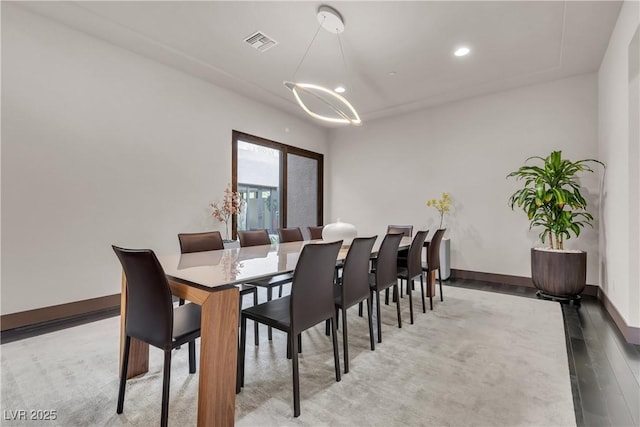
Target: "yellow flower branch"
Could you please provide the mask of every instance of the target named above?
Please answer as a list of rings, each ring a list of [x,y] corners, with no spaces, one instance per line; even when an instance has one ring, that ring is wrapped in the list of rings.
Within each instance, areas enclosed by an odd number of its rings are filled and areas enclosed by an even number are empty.
[[[428,200],[425,204],[429,207],[434,207],[439,212],[440,216],[440,223],[439,227],[441,230],[445,213],[449,213],[451,206],[451,199],[448,193],[444,192],[443,191],[441,199],[437,200],[436,199]]]

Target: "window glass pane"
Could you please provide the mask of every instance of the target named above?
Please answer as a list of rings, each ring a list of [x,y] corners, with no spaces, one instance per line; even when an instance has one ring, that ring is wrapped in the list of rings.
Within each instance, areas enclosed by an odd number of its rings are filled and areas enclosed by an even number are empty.
[[[267,229],[270,234],[277,234],[277,230],[280,226],[280,168],[281,158],[280,151],[267,147],[239,140],[237,147],[238,168],[237,172],[238,190],[246,201],[245,209],[238,218],[238,230]]]
[[[317,211],[318,205],[318,160],[311,158],[288,153],[287,160],[287,227],[300,227],[313,226],[317,225],[317,221],[318,215]]]

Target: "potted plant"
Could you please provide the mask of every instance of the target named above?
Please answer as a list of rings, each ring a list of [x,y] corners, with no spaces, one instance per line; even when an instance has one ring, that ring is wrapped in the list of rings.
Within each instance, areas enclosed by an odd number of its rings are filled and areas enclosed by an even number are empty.
[[[586,283],[586,267],[587,253],[579,250],[564,250],[564,241],[570,239],[572,234],[577,238],[585,225],[592,226],[593,217],[587,210],[587,203],[580,191],[580,185],[577,179],[579,172],[594,172],[589,165],[596,163],[604,166],[603,162],[593,159],[587,159],[572,161],[562,158],[561,151],[554,151],[545,158],[537,156],[528,158],[525,163],[531,160],[541,161],[542,165],[525,165],[506,176],[524,182],[524,186],[512,194],[509,200],[510,207],[514,209],[516,205],[526,213],[530,222],[530,228],[541,227],[540,239],[543,243],[548,242],[548,248],[531,248],[531,262],[532,280],[537,290],[538,297],[571,302],[579,300]]]

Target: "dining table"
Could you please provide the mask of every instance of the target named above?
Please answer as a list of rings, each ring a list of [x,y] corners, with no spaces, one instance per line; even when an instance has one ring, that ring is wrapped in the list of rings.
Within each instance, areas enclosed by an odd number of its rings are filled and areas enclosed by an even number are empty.
[[[305,245],[325,242],[321,240],[304,241],[181,254],[171,254],[157,257],[167,278],[172,294],[201,306],[201,333],[198,386],[197,426],[229,426],[234,425],[238,339],[238,323],[239,291],[235,285],[294,271],[299,257]],[[132,337],[128,371],[128,379],[148,372],[149,345]],[[124,346],[127,296],[126,277],[123,272],[121,292],[121,341],[120,364]],[[348,250],[346,244],[338,253],[337,264],[345,260]],[[371,252],[375,257],[384,236],[379,236]],[[409,248],[411,241],[410,237],[403,237],[399,249]]]

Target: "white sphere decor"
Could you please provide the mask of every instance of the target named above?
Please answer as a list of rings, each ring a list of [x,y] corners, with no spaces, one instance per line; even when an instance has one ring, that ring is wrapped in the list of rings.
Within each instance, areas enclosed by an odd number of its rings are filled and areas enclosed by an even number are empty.
[[[325,225],[322,231],[322,239],[325,241],[334,241],[343,240],[343,246],[347,246],[351,244],[353,240],[357,235],[356,227],[352,224],[342,222],[338,217],[337,222]]]

